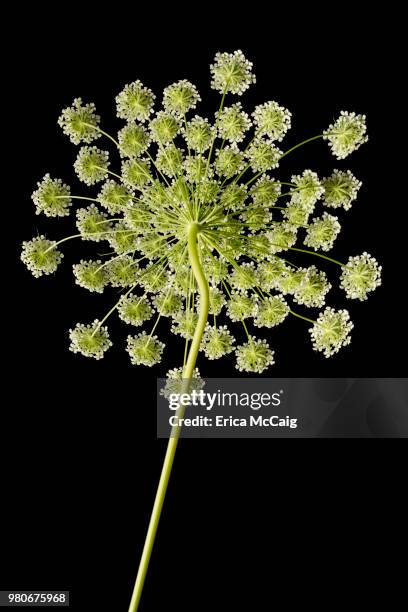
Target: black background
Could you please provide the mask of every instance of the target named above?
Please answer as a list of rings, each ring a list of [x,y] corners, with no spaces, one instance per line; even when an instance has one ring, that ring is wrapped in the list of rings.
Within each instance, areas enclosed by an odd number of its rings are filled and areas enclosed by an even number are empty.
[[[118,130],[122,123],[114,117],[114,97],[126,83],[138,78],[157,93],[174,80],[186,78],[197,84],[204,101],[197,112],[214,112],[219,98],[209,87],[209,64],[216,51],[240,48],[253,61],[258,83],[242,98],[246,108],[273,98],[293,112],[293,126],[284,143],[285,148],[324,129],[343,109],[366,114],[370,140],[348,159],[337,163],[322,141],[311,144],[283,163],[278,176],[286,179],[308,167],[325,176],[333,167],[350,168],[364,184],[353,210],[341,215],[342,231],[334,251],[339,259],[367,250],[381,261],[384,270],[382,287],[365,303],[346,303],[340,293],[332,290],[332,304],[349,308],[354,325],[352,344],[329,361],[312,351],[304,322],[290,319],[270,336],[277,358],[275,376],[404,376],[406,368],[400,349],[405,331],[396,307],[403,277],[399,261],[403,227],[392,207],[402,205],[394,182],[402,179],[395,170],[399,124],[395,109],[399,84],[398,16],[391,11],[359,17],[351,6],[335,4],[330,9],[278,12],[273,8],[241,12],[237,5],[226,20],[207,6],[196,6],[188,20],[181,6],[168,15],[158,5],[142,12],[118,6],[88,15],[74,4],[64,12],[9,17],[14,36],[6,54],[12,80],[8,104],[17,115],[3,114],[4,128],[11,128],[12,151],[2,220],[7,229],[7,271],[12,271],[4,302],[3,334],[7,341],[1,439],[2,489],[1,588],[71,590],[72,610],[127,610],[166,443],[155,439],[155,380],[168,367],[175,367],[182,343],[170,337],[164,365],[153,369],[131,366],[123,349],[127,330],[115,320],[109,325],[116,344],[99,363],[68,353],[66,331],[77,321],[87,322],[104,314],[115,295],[91,295],[72,283],[71,264],[94,252],[94,245],[66,245],[64,263],[54,278],[33,279],[18,259],[21,241],[43,231],[50,237],[64,236],[73,225],[35,216],[30,198],[36,182],[48,171],[84,192],[71,167],[77,151],[55,124],[61,109],[78,96],[95,103],[108,132]],[[295,602],[331,605],[343,595],[351,606],[351,587],[358,586],[361,596],[378,595],[385,584],[388,597],[394,596],[399,581],[392,548],[401,542],[399,522],[402,469],[396,443],[359,441],[185,440],[180,445],[140,610],[157,610],[166,600],[168,609],[232,609],[249,596],[249,610],[272,610],[278,597],[286,597],[285,610]],[[234,367],[227,361],[202,363],[201,371],[207,375],[235,376]],[[386,567],[395,571],[391,589],[385,578]],[[158,331],[166,336],[166,322]]]

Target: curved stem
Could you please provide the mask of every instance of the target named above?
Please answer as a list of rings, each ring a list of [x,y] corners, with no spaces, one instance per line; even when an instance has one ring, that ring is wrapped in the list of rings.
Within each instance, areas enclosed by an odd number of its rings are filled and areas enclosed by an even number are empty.
[[[284,157],[303,145],[318,139],[324,137],[324,134],[320,134],[313,137],[307,139],[295,145],[285,152],[279,157],[279,161],[284,158]]]
[[[180,434],[180,427],[173,428],[169,440],[155,499],[134,588],[128,612],[137,612],[149,564],[166,493]],[[192,378],[203,334],[208,317],[209,307],[209,287],[200,261],[197,242],[199,231],[199,223],[192,223],[189,228],[188,235],[188,250],[191,267],[199,289],[200,300],[198,321],[190,348],[186,364],[183,371],[183,378],[186,386],[183,392],[188,392],[189,384]],[[181,409],[176,413],[181,417]]]

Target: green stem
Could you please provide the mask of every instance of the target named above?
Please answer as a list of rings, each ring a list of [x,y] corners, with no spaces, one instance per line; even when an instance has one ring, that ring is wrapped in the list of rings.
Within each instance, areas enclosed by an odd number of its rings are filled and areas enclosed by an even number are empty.
[[[180,433],[180,427],[173,428],[168,444],[148,529],[136,580],[128,612],[137,612],[149,564],[167,489],[175,456]],[[188,385],[192,378],[203,334],[208,317],[209,307],[209,287],[200,262],[197,241],[199,230],[199,224],[191,223],[188,233],[188,250],[191,267],[198,286],[200,297],[199,313],[198,320],[183,373],[183,379],[187,382],[186,386],[188,392]],[[177,414],[181,416],[180,408]]]
[[[291,148],[285,152],[280,156],[279,161],[296,149],[310,142],[324,137],[324,134],[319,134],[319,135],[309,138],[299,143]]]

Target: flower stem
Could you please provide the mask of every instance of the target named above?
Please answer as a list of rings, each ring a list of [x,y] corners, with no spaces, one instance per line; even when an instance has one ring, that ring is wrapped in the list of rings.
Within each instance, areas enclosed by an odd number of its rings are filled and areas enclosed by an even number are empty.
[[[149,564],[166,493],[174,460],[181,429],[180,426],[173,429],[169,440],[155,499],[136,580],[128,612],[137,612]],[[191,223],[188,233],[188,250],[191,267],[198,286],[200,299],[198,320],[189,352],[186,364],[183,371],[183,379],[186,383],[187,392],[193,375],[198,354],[209,311],[209,286],[200,261],[197,242],[199,231],[199,223]],[[177,416],[183,416],[180,408]]]

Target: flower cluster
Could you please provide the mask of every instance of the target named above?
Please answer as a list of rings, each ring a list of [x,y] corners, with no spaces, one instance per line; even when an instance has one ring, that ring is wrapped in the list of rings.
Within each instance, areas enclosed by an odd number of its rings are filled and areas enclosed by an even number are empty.
[[[335,169],[331,175],[323,179],[312,169],[278,179],[277,171],[284,173],[283,158],[299,146],[285,147],[281,144],[291,126],[291,112],[276,101],[268,101],[247,112],[237,100],[255,81],[251,63],[241,51],[217,54],[211,68],[211,87],[221,94],[220,108],[209,118],[195,113],[201,99],[195,84],[183,79],[164,88],[161,107],[156,108],[156,95],[138,80],[126,85],[116,98],[117,117],[125,121],[114,135],[105,133],[94,105],[77,98],[61,114],[58,123],[71,142],[80,147],[73,167],[81,183],[96,190],[75,196],[65,182],[46,173],[32,195],[36,214],[51,217],[65,217],[75,210],[76,232],[57,241],[41,235],[23,243],[21,259],[35,277],[55,273],[63,258],[59,247],[75,239],[98,243],[95,258],[83,257],[72,267],[76,285],[95,294],[119,294],[101,318],[87,324],[79,323],[70,331],[71,351],[100,360],[111,345],[106,321],[116,313],[128,330],[126,349],[132,364],[152,366],[160,362],[165,346],[158,336],[166,326],[184,341],[184,365],[169,371],[165,393],[183,385],[184,366],[193,346],[211,361],[234,353],[238,371],[261,373],[275,362],[275,353],[268,341],[273,329],[295,315],[309,322],[313,348],[328,357],[350,342],[351,323],[348,311],[325,306],[332,286],[331,268],[340,267],[340,285],[347,298],[363,300],[380,284],[381,268],[373,257],[365,253],[351,257],[346,263],[329,256],[340,230],[340,220],[333,212],[345,214],[356,199],[361,183],[349,170]],[[321,135],[337,159],[342,160],[367,141],[365,116],[344,112]],[[247,339],[238,344],[232,328],[239,325]],[[109,151],[91,144],[97,139],[108,138]],[[203,385],[194,363],[191,370],[199,389]]]

